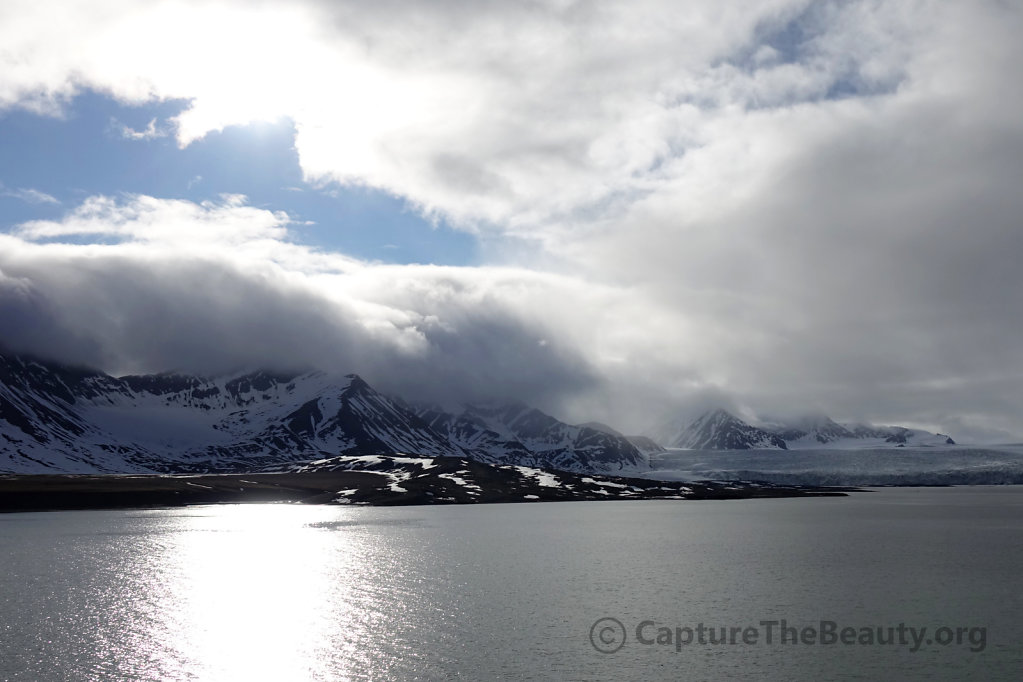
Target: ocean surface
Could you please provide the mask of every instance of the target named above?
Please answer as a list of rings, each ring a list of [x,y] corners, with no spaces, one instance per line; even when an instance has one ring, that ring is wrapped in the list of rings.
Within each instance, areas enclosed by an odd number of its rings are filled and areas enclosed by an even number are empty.
[[[45,512],[0,515],[0,680],[491,680],[722,680],[1018,679],[1023,660],[1023,486],[883,489],[837,498],[705,502],[689,501],[586,502],[438,507],[370,508],[274,505],[229,505],[160,510]]]

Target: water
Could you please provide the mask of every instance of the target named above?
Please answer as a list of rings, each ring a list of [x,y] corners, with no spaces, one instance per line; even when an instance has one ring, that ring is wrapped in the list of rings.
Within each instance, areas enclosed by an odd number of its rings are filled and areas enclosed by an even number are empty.
[[[596,502],[404,508],[303,507],[279,505],[229,505],[170,510],[0,514],[0,680],[51,680],[644,679],[1015,679],[1022,668],[1023,487],[980,488],[890,489],[841,498],[707,502]],[[764,621],[784,620],[791,626],[819,628],[821,619],[847,627],[949,627],[953,643],[910,646],[766,643]],[[641,636],[654,640],[658,628],[727,627],[759,627],[757,644],[646,645],[636,641],[636,627],[646,620]],[[626,644],[613,654],[599,653],[590,642],[591,625],[612,617],[626,628]],[[593,633],[603,648],[617,646],[617,633],[604,622]],[[961,643],[954,641],[955,628],[964,627]]]

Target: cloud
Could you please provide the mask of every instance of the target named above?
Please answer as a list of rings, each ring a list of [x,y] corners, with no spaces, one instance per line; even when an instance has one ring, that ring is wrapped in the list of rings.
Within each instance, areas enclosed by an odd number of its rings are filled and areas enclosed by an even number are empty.
[[[0,184],[0,196],[12,197],[31,204],[58,204],[62,203],[58,199],[51,195],[36,189],[28,188],[4,189]]]
[[[559,342],[540,345],[561,306],[599,296],[580,284],[554,276],[511,269],[372,265],[335,254],[325,254],[288,241],[288,216],[246,206],[238,196],[213,205],[128,195],[120,200],[93,196],[59,221],[25,223],[15,235],[0,235],[0,316],[5,320],[4,345],[122,373],[175,369],[216,374],[244,367],[318,368],[339,372],[359,371],[376,385],[413,398],[445,402],[529,396],[547,405],[599,383],[594,369],[562,333]],[[92,234],[92,243],[60,243],[52,240],[80,238]],[[541,300],[556,291],[565,302],[554,306]]]
[[[92,196],[58,221],[30,221],[19,226],[14,234],[30,240],[51,239],[74,236],[109,237],[162,246],[191,246],[211,244],[234,245],[251,245],[284,237],[288,220],[287,215],[245,206],[246,197],[239,195],[224,195],[221,203],[205,202],[198,204],[184,200],[170,200],[138,195],[128,195],[125,202],[106,196]]]
[[[813,4],[800,0],[693,2],[681,12],[675,4],[657,0],[587,3],[380,2],[220,3],[169,2],[155,5],[109,0],[103,3],[11,6],[0,24],[10,63],[0,98],[2,104],[56,108],[82,87],[99,89],[131,103],[156,98],[186,98],[192,103],[174,122],[181,145],[229,125],[290,116],[297,130],[296,145],[305,174],[311,181],[367,185],[405,196],[425,211],[467,226],[491,223],[525,229],[656,191],[665,167],[720,135],[714,122],[731,109],[784,107],[827,98],[831,93],[890,92],[902,81],[908,57],[928,29],[928,3],[917,3],[911,12],[904,2]],[[765,46],[790,59],[765,60],[755,49]],[[139,135],[157,134],[155,122]]]
[[[148,140],[166,137],[172,133],[165,128],[157,128],[157,119],[152,118],[143,130],[136,130],[122,123],[114,121],[114,124],[125,139],[136,140]]]
[[[0,248],[8,305],[19,312],[24,339],[60,328],[76,349],[111,366],[148,368],[271,358],[288,347],[305,359],[355,366],[390,386],[452,386],[451,393],[517,392],[584,418],[627,419],[721,394],[754,411],[820,409],[837,418],[903,421],[943,430],[985,428],[1018,433],[1023,397],[1020,314],[1023,198],[1015,180],[1023,174],[1023,88],[1016,72],[1023,57],[1023,10],[1005,2],[943,3],[929,0],[809,1],[659,2],[384,2],[84,4],[9,3],[0,8],[0,40],[5,46],[0,102],[58,116],[75,92],[92,87],[129,103],[176,97],[191,103],[172,123],[179,144],[188,145],[213,130],[254,120],[292,119],[302,168],[309,183],[374,186],[486,239],[490,263],[478,268],[380,267],[292,242],[287,216],[253,208],[239,198],[203,205],[147,197],[93,197],[58,221],[27,223]],[[129,331],[152,309],[178,322],[143,342]],[[40,242],[71,238],[111,243],[74,246]]]

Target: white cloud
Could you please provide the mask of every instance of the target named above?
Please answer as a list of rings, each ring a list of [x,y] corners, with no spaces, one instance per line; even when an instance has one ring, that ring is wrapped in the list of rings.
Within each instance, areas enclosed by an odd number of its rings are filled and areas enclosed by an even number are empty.
[[[36,189],[28,188],[2,189],[2,185],[0,185],[0,196],[5,196],[15,198],[31,204],[58,204],[62,203],[58,199],[51,195]]]
[[[182,145],[228,125],[287,117],[294,119],[301,163],[310,180],[368,185],[406,196],[425,210],[468,225],[478,221],[532,227],[656,189],[675,160],[721,135],[715,123],[732,110],[815,101],[840,84],[858,88],[893,88],[899,83],[927,13],[905,10],[906,3],[844,3],[809,12],[805,0],[698,2],[685,6],[655,0],[590,3],[260,3],[60,3],[59,13],[44,3],[6,5],[0,33],[10,56],[0,103],[31,105],[64,100],[79,87],[95,87],[132,102],[157,97],[189,98],[192,105],[175,120]],[[808,33],[801,60],[759,65],[743,57],[793,19],[801,18]],[[138,136],[159,134],[154,122]]]
[[[518,269],[374,265],[292,243],[287,239],[288,216],[246,206],[238,197],[206,205],[134,195],[120,201],[93,196],[59,221],[26,223],[15,235],[0,236],[0,315],[13,322],[4,334],[6,344],[122,372],[173,368],[218,373],[237,366],[319,367],[339,371],[358,371],[382,387],[425,399],[450,400],[529,396],[543,404],[565,410],[571,395],[604,382],[594,365],[605,354],[615,354],[623,331],[608,322],[642,313],[620,292],[576,279]],[[91,243],[55,243],[51,239],[94,237]]]
[[[136,130],[122,123],[114,122],[121,134],[125,139],[138,140],[145,140],[156,139],[166,137],[171,134],[169,130],[157,127],[157,118],[152,118],[143,130]]]
[[[205,202],[198,204],[184,200],[169,200],[131,194],[121,201],[105,196],[93,196],[58,221],[37,220],[22,224],[15,232],[18,236],[32,240],[82,236],[109,237],[162,246],[205,246],[213,244],[239,246],[283,238],[289,218],[284,214],[248,207],[244,195],[226,195],[221,198],[221,203]]]

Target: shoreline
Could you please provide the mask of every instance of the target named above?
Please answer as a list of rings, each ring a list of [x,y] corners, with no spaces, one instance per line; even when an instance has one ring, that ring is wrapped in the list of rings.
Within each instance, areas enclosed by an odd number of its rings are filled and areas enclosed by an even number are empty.
[[[0,474],[0,513],[31,511],[171,507],[226,503],[285,502],[307,504],[350,504],[380,506],[636,499],[708,500],[844,496],[851,492],[862,492],[862,488],[784,485],[743,481],[672,481],[576,474],[562,471],[548,472],[557,481],[524,474],[513,467],[497,467],[459,458],[435,458],[435,465],[411,475],[369,470],[338,470],[266,473],[171,474]]]

